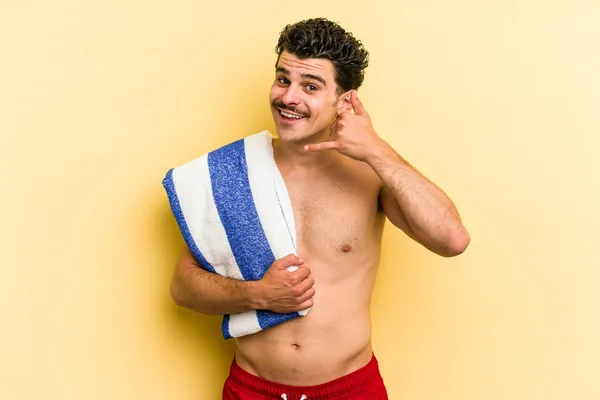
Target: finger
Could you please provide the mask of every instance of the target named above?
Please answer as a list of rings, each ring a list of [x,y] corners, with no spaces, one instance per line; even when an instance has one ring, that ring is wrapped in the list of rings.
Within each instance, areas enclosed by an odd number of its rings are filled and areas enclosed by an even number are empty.
[[[296,299],[299,305],[300,304],[304,303],[308,300],[313,298],[316,292],[314,288],[309,288],[308,290],[303,293]]]
[[[338,143],[335,141],[331,141],[327,142],[322,142],[317,144],[307,145],[304,146],[305,151],[309,151],[313,152],[318,151],[323,151],[335,149],[338,147]]]
[[[292,266],[298,266],[303,264],[304,260],[300,258],[293,254],[288,254],[288,255],[278,260],[277,259],[278,265],[282,268],[286,268]]]
[[[337,112],[336,119],[338,119],[345,115],[346,114],[350,112],[350,110],[343,109],[339,109]],[[348,98],[348,101],[350,101],[350,98]]]
[[[298,270],[294,271],[294,273],[298,279],[298,282],[302,282],[309,278],[309,277],[311,273],[310,269],[306,267],[299,267]]]
[[[300,285],[301,285],[302,291],[305,291],[309,289],[313,286],[314,286],[315,281],[313,280],[315,279],[310,276],[308,276],[302,281]]]
[[[295,308],[295,311],[301,311],[309,308],[313,306],[314,305],[314,301],[312,297],[311,297]]]
[[[357,92],[356,90],[353,90],[351,96],[351,101],[353,110],[356,115],[369,116],[361,101],[358,99]]]

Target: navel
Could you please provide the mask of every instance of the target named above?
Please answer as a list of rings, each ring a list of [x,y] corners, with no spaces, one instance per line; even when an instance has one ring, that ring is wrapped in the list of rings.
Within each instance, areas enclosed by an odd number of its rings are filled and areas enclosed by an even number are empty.
[[[352,250],[352,246],[348,244],[343,244],[341,247],[341,251],[345,253],[347,253],[351,251]]]
[[[298,350],[300,346],[297,344],[292,344],[292,349],[294,350]]]

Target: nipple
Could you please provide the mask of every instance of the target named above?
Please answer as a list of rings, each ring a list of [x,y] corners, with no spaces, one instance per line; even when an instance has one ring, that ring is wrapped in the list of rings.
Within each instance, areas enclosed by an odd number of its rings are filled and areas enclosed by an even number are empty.
[[[343,244],[341,247],[341,251],[345,253],[347,253],[351,251],[352,250],[352,246],[348,244]]]

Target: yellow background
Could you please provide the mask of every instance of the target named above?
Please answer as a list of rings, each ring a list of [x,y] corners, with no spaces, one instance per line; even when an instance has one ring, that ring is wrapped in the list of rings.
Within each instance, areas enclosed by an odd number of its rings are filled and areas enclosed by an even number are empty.
[[[233,140],[272,126],[267,100],[275,59],[273,48],[283,25],[308,17],[324,16],[339,22],[363,41],[372,56],[360,96],[381,136],[453,197],[473,238],[468,251],[458,258],[445,259],[426,252],[392,229],[386,229],[382,262],[373,299],[374,346],[392,400],[584,400],[600,398],[600,259],[597,242],[600,223],[600,168],[597,159],[600,148],[600,3],[595,0],[472,0],[288,2],[114,1],[21,1],[0,4],[0,165],[3,175],[1,202],[0,399],[218,399],[235,343],[220,339],[220,318],[203,316],[175,306],[168,295],[172,266],[182,243],[160,182],[168,169]]]

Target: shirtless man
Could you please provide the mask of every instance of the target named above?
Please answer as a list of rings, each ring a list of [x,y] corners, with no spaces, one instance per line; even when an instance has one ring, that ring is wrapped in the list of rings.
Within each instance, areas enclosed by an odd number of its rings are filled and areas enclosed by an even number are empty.
[[[223,399],[286,399],[290,400],[339,399],[388,399],[371,346],[370,301],[379,260],[383,227],[386,218],[410,237],[435,253],[448,257],[463,253],[470,239],[451,200],[435,185],[408,164],[374,130],[369,115],[359,99],[356,91],[362,83],[368,55],[362,44],[336,24],[323,19],[311,19],[287,26],[281,34],[277,47],[275,79],[270,92],[270,104],[279,139],[274,140],[274,156],[288,189],[296,221],[298,254],[276,260],[259,281],[239,281],[222,277],[202,269],[189,250],[185,248],[178,262],[172,284],[172,295],[176,303],[202,313],[223,315],[261,309],[284,313],[298,311],[313,306],[307,315],[238,339],[235,359],[223,391]],[[286,268],[293,265],[301,267],[291,273]]]

